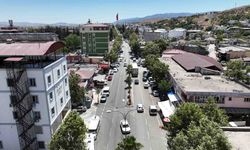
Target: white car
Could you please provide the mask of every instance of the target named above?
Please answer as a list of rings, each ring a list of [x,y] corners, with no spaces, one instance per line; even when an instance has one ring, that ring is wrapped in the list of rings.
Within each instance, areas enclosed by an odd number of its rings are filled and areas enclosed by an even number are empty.
[[[118,70],[119,69],[115,68],[113,70],[114,73],[118,72]]]
[[[109,74],[112,75],[114,74],[114,71],[112,69]]]
[[[145,89],[149,87],[149,83],[147,81],[146,83],[145,81],[144,86]]]
[[[129,134],[131,131],[128,121],[123,119],[123,120],[120,121],[120,126],[122,134]]]
[[[139,113],[142,112],[140,113],[144,112],[144,109],[143,104],[137,104],[137,107],[136,108],[138,113]]]
[[[102,103],[105,103],[107,99],[107,96],[106,95],[102,95],[100,99],[101,104]]]

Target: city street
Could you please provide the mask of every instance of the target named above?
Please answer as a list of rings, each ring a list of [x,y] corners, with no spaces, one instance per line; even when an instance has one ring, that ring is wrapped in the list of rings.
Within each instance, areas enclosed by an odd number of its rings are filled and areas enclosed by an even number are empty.
[[[162,125],[159,115],[155,116],[150,116],[148,112],[148,107],[152,104],[156,104],[159,100],[151,95],[150,89],[144,89],[142,79],[142,73],[145,68],[139,67],[139,85],[132,84],[132,92],[133,106],[126,106],[127,89],[125,91],[126,84],[124,81],[126,77],[126,67],[123,67],[123,63],[120,64],[119,70],[113,77],[113,81],[109,81],[108,86],[110,86],[110,95],[108,98],[106,103],[100,103],[97,109],[96,114],[101,117],[101,122],[100,129],[95,142],[95,148],[98,150],[114,150],[119,142],[126,136],[121,133],[120,122],[123,118],[122,113],[130,112],[127,118],[131,128],[131,132],[129,135],[135,136],[138,141],[144,145],[143,150],[166,150],[166,132],[158,127]],[[130,49],[127,43],[124,42],[122,46],[124,59],[129,63],[129,54]],[[137,113],[136,108],[136,104],[140,104],[139,103],[143,104],[145,109],[144,113]],[[107,111],[111,109],[111,112]]]

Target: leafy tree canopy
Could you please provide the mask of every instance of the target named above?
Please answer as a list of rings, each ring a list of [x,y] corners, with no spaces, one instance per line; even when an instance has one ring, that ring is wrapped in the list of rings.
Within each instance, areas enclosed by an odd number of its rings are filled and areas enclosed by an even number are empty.
[[[80,80],[80,76],[74,72],[72,71],[70,74],[69,78],[70,94],[72,103],[77,104],[82,103],[85,96],[85,89],[79,86]]]
[[[141,143],[137,142],[135,137],[133,136],[129,136],[125,137],[120,143],[119,142],[117,147],[116,150],[140,150],[143,146]]]
[[[227,70],[225,71],[225,75],[230,78],[237,79],[235,80],[239,80],[243,79],[244,72],[243,71],[245,67],[243,61],[239,60],[235,60],[237,61],[229,61],[227,64]]]
[[[214,98],[210,97],[209,97],[206,103],[206,105],[205,103],[202,107],[201,106],[202,110],[209,120],[215,122],[219,124],[217,125],[224,126],[228,125],[228,117],[222,109],[218,108],[218,107],[215,102]]]
[[[80,37],[75,34],[72,34],[68,35],[65,39],[65,43],[66,47],[68,47],[71,51],[75,51],[76,49],[76,48],[80,46]]]
[[[79,115],[78,116],[77,112],[70,112],[62,124],[59,129],[53,136],[51,141],[49,145],[49,149],[52,150],[86,150],[86,145],[84,141],[85,139],[87,130],[85,125],[83,121]]]
[[[206,118],[202,118],[199,122],[199,126],[195,125],[198,123],[191,122],[185,134],[183,131],[182,131],[177,134],[169,143],[172,150],[187,150],[185,149],[194,150],[230,150],[231,146],[228,141],[223,132],[218,125],[218,124],[212,121],[205,117]]]

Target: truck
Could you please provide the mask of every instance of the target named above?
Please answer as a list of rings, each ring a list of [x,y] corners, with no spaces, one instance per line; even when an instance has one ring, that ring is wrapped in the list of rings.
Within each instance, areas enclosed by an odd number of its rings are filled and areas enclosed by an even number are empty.
[[[138,71],[139,69],[137,63],[132,63],[132,77],[138,77]]]

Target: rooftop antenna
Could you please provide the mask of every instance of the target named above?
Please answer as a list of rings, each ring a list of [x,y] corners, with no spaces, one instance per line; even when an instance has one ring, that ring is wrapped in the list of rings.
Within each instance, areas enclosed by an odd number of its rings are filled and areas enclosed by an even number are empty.
[[[91,20],[89,18],[88,20],[88,24],[91,24]]]

